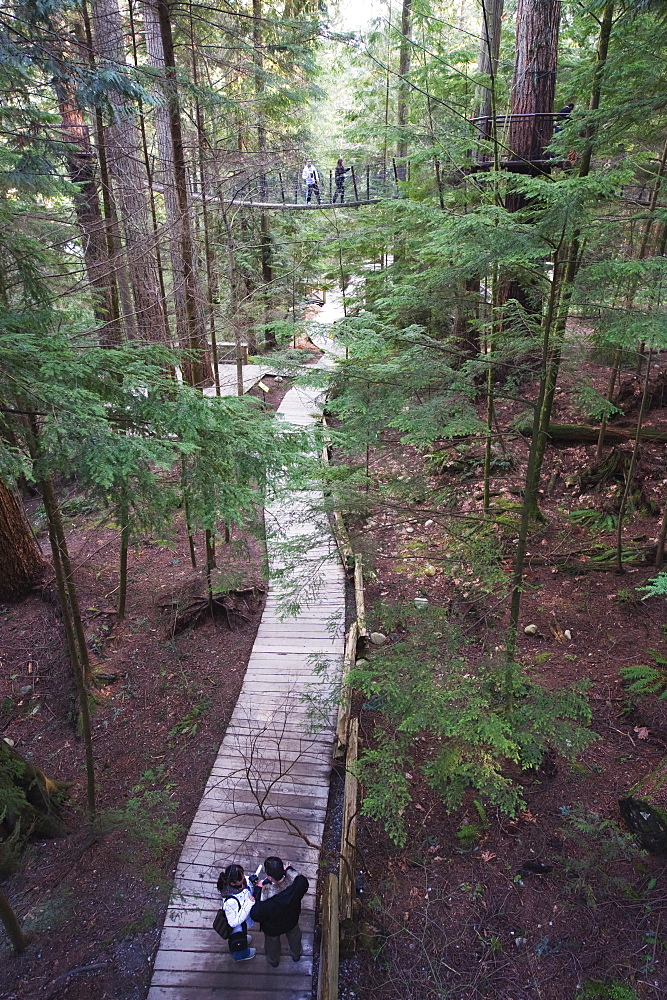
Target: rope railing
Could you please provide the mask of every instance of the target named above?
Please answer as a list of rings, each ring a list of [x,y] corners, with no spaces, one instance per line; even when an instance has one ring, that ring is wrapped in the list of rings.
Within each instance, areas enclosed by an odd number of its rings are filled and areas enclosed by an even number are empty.
[[[225,186],[228,200],[234,204],[279,209],[318,207],[336,205],[356,206],[375,203],[385,199],[399,197],[397,174],[393,162],[388,162],[386,166],[379,164],[349,164],[342,190],[336,186],[334,167],[325,171],[318,168],[319,183],[317,192],[312,190],[308,199],[308,189],[302,177],[303,167],[278,166],[271,165],[244,175],[238,172]]]

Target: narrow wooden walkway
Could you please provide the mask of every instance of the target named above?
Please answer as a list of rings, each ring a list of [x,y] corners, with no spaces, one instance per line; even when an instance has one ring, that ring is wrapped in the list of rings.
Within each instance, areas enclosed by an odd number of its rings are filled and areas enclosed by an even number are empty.
[[[271,588],[238,701],[182,853],[147,1000],[311,1000],[315,887],[327,802],[332,756],[335,706],[328,706],[321,728],[313,730],[304,696],[327,685],[314,670],[315,660],[329,662],[336,677],[342,659],[344,635],[344,578],[326,520],[309,512],[314,496],[292,494],[288,500],[268,504],[267,529],[297,542],[307,534],[318,539],[312,545],[304,540],[298,574],[312,596],[295,617],[281,618],[280,597],[288,585],[279,575],[284,563],[277,541],[269,541]],[[220,901],[215,884],[220,871],[235,860],[251,872],[270,854],[278,854],[310,879],[310,889],[304,901],[301,924],[304,935],[304,956],[297,964],[285,953],[278,968],[271,968],[265,958],[262,933],[254,929],[252,946],[258,949],[254,960],[237,964],[211,926]],[[278,411],[288,422],[302,426],[312,425],[317,407],[314,393],[297,388],[289,391]]]
[[[278,374],[268,363],[261,365],[254,365],[248,364],[242,366],[243,392],[247,392],[260,382],[267,375]],[[229,364],[219,363],[218,368],[220,391],[221,396],[237,395],[237,369],[235,363]],[[203,389],[203,395],[215,397],[216,391],[215,385]]]

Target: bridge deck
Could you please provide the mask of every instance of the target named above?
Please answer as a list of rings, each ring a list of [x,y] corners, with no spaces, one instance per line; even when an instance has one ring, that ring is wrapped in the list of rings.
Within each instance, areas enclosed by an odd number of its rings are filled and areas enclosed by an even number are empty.
[[[311,1000],[315,888],[327,803],[336,709],[329,700],[321,729],[313,730],[303,698],[307,691],[325,692],[325,681],[314,670],[315,660],[329,662],[337,678],[343,650],[344,610],[344,577],[325,518],[309,511],[315,496],[292,494],[288,500],[267,505],[267,525],[277,525],[282,539],[312,535],[314,543],[303,543],[298,572],[303,581],[317,580],[316,593],[296,617],[280,618],[280,586],[275,575],[284,562],[276,543],[269,541],[270,579],[269,594],[241,692],[178,864],[173,897],[165,921],[147,1000]],[[251,871],[271,853],[290,861],[311,880],[300,923],[304,934],[304,955],[297,964],[285,953],[278,968],[270,968],[265,958],[262,934],[254,928],[252,946],[258,949],[254,960],[235,964],[224,943],[211,928],[220,900],[215,884],[220,870],[235,860]],[[314,394],[295,388],[287,394],[278,412],[291,423],[309,427],[317,407]]]
[[[359,200],[332,203],[331,201],[323,201],[319,203],[270,202],[251,201],[235,200],[234,205],[267,210],[278,210],[283,211],[342,208],[354,208],[362,206],[379,204],[384,199],[376,198],[377,199]]]

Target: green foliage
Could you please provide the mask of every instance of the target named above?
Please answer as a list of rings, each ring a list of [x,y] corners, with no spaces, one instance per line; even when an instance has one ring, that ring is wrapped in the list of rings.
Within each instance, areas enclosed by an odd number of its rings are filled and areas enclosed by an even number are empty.
[[[667,572],[660,572],[657,576],[648,580],[645,586],[636,588],[639,591],[643,591],[647,597],[660,596],[667,596]]]
[[[210,700],[202,698],[175,724],[169,732],[170,737],[178,735],[193,736],[197,733],[199,722],[210,706]]]
[[[624,686],[628,691],[644,695],[651,694],[656,695],[661,700],[667,699],[667,658],[655,650],[649,650],[655,665],[638,664],[627,667],[620,668],[619,673],[623,681]]]
[[[4,741],[0,739],[0,823],[4,822],[7,817],[12,814],[19,815],[27,805],[27,801],[24,790],[17,784],[25,772],[25,764],[11,754],[7,745]]]
[[[173,822],[172,817],[179,805],[171,797],[172,784],[162,784],[164,768],[162,766],[155,770],[149,770],[144,773],[139,781],[132,789],[132,793],[123,807],[107,809],[96,816],[94,823],[95,829],[101,832],[113,829],[122,829],[129,839],[148,848],[153,853],[157,855],[174,846],[183,835],[184,829],[180,824]]]
[[[638,994],[632,987],[619,981],[613,981],[604,983],[592,980],[586,980],[583,985],[583,988],[580,994],[581,1000],[639,1000]]]
[[[461,639],[443,611],[432,607],[417,615],[406,607],[381,605],[375,614],[385,631],[392,631],[401,624],[408,629],[403,639],[375,654],[366,665],[354,667],[349,683],[382,706],[383,721],[377,728],[375,747],[361,756],[359,772],[364,785],[364,813],[383,822],[395,843],[405,843],[406,831],[401,817],[409,798],[408,773],[420,768],[427,781],[442,798],[448,812],[459,807],[468,788],[474,788],[485,802],[512,816],[524,805],[520,786],[508,772],[508,764],[525,769],[538,767],[546,750],[553,749],[571,759],[597,737],[585,728],[592,718],[581,686],[552,692],[530,679],[516,662],[494,661],[473,665],[461,656]],[[429,758],[419,766],[413,759],[413,738],[425,734],[428,738]]]
[[[375,747],[364,751],[357,765],[357,772],[364,785],[363,813],[371,818],[381,822],[390,837],[396,844],[404,845],[406,838],[403,819],[404,810],[410,802],[409,779],[405,769],[409,763],[409,739],[405,733],[398,732],[393,735],[379,727],[375,731]]]
[[[610,512],[593,508],[582,508],[566,512],[565,517],[574,524],[588,528],[593,534],[603,534],[610,533],[616,530],[618,517]]]
[[[614,898],[620,895],[633,896],[634,890],[622,867],[621,874],[615,874],[615,866],[636,861],[647,853],[637,846],[633,835],[620,828],[613,819],[605,819],[578,803],[571,807],[563,806],[560,810],[565,819],[561,832],[566,841],[566,849],[558,862],[561,878],[561,890],[565,895],[580,897],[589,907],[594,908],[605,899]]]

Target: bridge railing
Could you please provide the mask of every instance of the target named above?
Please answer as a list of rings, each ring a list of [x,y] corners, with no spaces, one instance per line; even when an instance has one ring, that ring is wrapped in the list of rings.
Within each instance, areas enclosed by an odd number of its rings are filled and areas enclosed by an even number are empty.
[[[228,197],[236,203],[283,205],[305,204],[308,191],[302,177],[303,167],[286,166],[255,170],[244,177],[237,176],[228,187]],[[349,164],[344,183],[344,201],[349,202],[364,203],[398,196],[398,174],[394,163],[390,162],[387,166],[372,164]],[[323,170],[318,168],[320,200],[324,203],[340,202],[340,195],[336,189],[334,168]],[[316,200],[314,194],[311,200]]]

